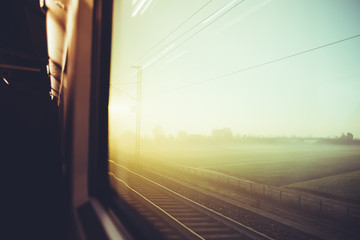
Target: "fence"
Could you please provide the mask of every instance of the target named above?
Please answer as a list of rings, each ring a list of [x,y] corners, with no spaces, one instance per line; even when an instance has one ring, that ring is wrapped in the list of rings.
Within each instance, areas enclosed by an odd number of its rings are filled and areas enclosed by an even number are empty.
[[[284,188],[271,186],[266,185],[231,176],[209,170],[185,166],[172,163],[164,163],[168,167],[200,178],[206,180],[221,184],[234,189],[247,192],[253,195],[258,196],[292,207],[314,214],[325,216],[333,219],[347,222],[353,224],[360,225],[360,206],[353,204],[330,199],[311,194],[296,191]],[[163,170],[167,171],[165,168]]]

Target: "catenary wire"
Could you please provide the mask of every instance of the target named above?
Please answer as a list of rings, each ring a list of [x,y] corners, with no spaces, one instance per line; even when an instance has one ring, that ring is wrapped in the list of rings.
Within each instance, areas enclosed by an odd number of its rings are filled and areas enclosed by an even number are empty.
[[[206,28],[212,24],[225,15],[233,9],[242,3],[246,1],[247,0],[242,0],[233,6],[216,18],[202,28],[197,31],[191,35],[186,39],[180,43],[175,47],[170,50],[165,54],[160,56],[157,60],[158,60],[166,56],[187,42],[198,34]],[[175,42],[185,35],[186,34],[202,23],[207,19],[214,15],[215,13],[219,11],[219,8],[218,10],[213,13],[212,13],[187,30],[184,33],[168,43],[166,46],[160,49],[152,55],[155,55],[159,53],[170,46]]]
[[[206,28],[212,24],[230,11],[246,0],[242,0],[236,4],[219,16],[199,30],[189,37],[182,42],[174,48],[169,51],[165,54],[161,56],[156,60],[158,60],[166,56],[181,46],[192,38]],[[179,36],[168,43],[165,47],[161,48],[157,51],[155,53],[151,54],[151,56],[155,56],[156,55],[173,44],[173,43],[192,30],[198,26],[207,19],[214,15],[215,13],[219,11],[219,9],[217,10],[206,17],[190,28],[184,32]],[[133,64],[141,66],[143,64]]]
[[[243,68],[238,70],[223,74],[210,78],[190,84],[185,85],[175,88],[160,92],[157,93],[153,95],[149,95],[149,96],[153,96],[160,95],[179,90],[191,87],[209,82],[217,80],[222,78],[227,77],[241,73],[247,71],[275,63],[304,54],[321,49],[327,47],[337,44],[356,38],[360,37],[360,34],[358,34],[343,39],[326,44],[306,50],[289,55],[279,58],[262,63]]]
[[[138,58],[132,65],[140,65],[135,63],[137,62],[138,63],[142,61],[147,57],[154,55],[160,52],[160,51],[164,49],[162,48],[154,53],[152,54],[150,54],[150,52],[164,41],[175,32],[188,21],[199,12],[204,8],[210,3],[214,0],[210,0],[197,10],[189,17],[182,22],[181,24],[176,27],[171,31],[162,39],[147,51],[143,56]],[[198,24],[192,27],[189,31],[201,23],[200,21]],[[118,76],[123,74],[118,74],[118,75],[113,78],[115,78],[120,77]],[[121,76],[120,78],[122,78]]]
[[[158,42],[153,46],[145,53],[143,57],[137,58],[139,59],[134,62],[140,62],[149,55],[151,51],[157,47],[169,37],[174,33],[187,22],[192,18],[199,12],[214,0],[210,0],[203,5],[190,16],[177,26],[166,35]],[[199,24],[198,22],[197,26]]]

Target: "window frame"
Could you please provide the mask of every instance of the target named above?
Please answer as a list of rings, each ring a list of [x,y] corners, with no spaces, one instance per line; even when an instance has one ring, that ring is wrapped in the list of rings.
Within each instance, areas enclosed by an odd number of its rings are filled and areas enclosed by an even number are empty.
[[[164,239],[158,230],[150,224],[128,203],[119,197],[110,185],[108,171],[108,111],[110,78],[111,50],[113,11],[113,0],[94,0],[93,19],[92,48],[91,70],[89,132],[88,188],[89,201],[81,206],[78,210],[86,237],[92,239]]]

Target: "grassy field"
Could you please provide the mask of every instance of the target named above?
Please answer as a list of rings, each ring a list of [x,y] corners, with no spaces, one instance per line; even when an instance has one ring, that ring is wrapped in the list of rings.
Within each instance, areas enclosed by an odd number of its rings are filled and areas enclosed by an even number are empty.
[[[339,196],[343,198],[353,200],[360,203],[360,171],[354,171],[349,173],[339,174],[335,175],[307,181],[292,184],[285,186],[288,187],[298,189],[302,189],[307,190],[313,192],[318,192],[332,195]]]
[[[200,144],[196,145],[176,144],[170,144],[160,145],[148,143],[143,145],[142,150],[143,162],[147,158],[155,160],[163,160],[195,167],[212,170],[266,184],[276,186],[280,186],[305,189],[336,195],[349,199],[356,200],[360,200],[360,147],[357,145],[350,146],[342,145],[334,145],[307,143],[265,144]]]

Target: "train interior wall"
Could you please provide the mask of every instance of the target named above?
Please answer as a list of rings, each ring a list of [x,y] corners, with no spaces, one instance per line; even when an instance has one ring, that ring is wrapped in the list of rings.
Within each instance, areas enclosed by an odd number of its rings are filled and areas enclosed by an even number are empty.
[[[66,214],[64,201],[65,197],[64,180],[62,176],[62,164],[60,160],[59,141],[59,135],[56,100],[49,97],[50,83],[45,66],[48,57],[46,39],[45,16],[41,11],[38,1],[18,0],[16,1],[1,1],[0,6],[2,12],[0,22],[0,65],[1,69],[0,90],[0,153],[1,165],[0,169],[1,187],[1,216],[2,224],[0,234],[0,239],[65,239]]]

